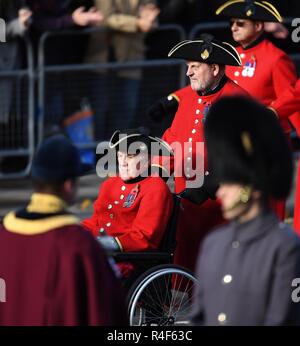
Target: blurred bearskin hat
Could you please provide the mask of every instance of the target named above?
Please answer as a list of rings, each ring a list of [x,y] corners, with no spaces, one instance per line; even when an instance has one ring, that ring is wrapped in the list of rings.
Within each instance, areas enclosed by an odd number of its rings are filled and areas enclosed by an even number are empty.
[[[218,182],[235,183],[239,183],[243,185],[249,185],[262,192],[265,197],[272,197],[276,199],[282,199],[288,196],[292,182],[293,168],[291,152],[287,139],[276,117],[273,112],[262,105],[251,99],[239,96],[233,97],[225,97],[216,102],[210,109],[205,125],[205,135],[208,153],[209,166],[215,177]]]

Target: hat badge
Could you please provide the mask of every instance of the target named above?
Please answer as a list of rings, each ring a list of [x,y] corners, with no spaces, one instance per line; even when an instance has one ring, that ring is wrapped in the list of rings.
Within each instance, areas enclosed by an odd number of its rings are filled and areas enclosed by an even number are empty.
[[[248,9],[246,13],[247,17],[249,17],[253,15],[253,11],[250,9]]]
[[[205,49],[201,54],[201,58],[204,60],[208,59],[210,54],[209,53],[207,49]]]
[[[241,133],[241,138],[242,144],[247,154],[250,155],[253,153],[253,147],[250,135],[247,131]]]

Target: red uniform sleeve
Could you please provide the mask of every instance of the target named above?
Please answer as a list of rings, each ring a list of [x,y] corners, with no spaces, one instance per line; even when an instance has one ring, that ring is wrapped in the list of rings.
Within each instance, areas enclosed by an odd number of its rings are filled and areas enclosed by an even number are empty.
[[[293,84],[296,82],[297,78],[296,70],[294,65],[291,59],[284,53],[278,60],[272,70],[275,90],[277,99],[281,97],[284,92]],[[300,133],[300,116],[299,109],[294,110],[290,107],[285,106],[285,111],[279,111],[278,113],[279,117],[289,117],[289,118],[293,125],[297,130],[298,133]]]
[[[297,78],[297,76],[295,66],[291,59],[286,54],[282,53],[278,59],[276,59],[276,64],[272,69],[272,75],[274,88],[276,95],[278,99],[286,89],[292,84],[296,82]]]
[[[300,78],[295,85],[288,88],[285,92],[280,95],[278,99],[273,102],[270,106],[272,108],[276,111],[279,117],[290,117],[290,119],[297,131],[300,136],[300,118],[299,114],[300,108]],[[291,116],[289,115],[294,114]]]
[[[170,218],[173,205],[173,198],[166,184],[165,184],[157,188],[157,187],[152,191],[148,191],[142,199],[139,210],[134,221],[133,221],[131,229],[126,231],[122,236],[118,237],[124,251],[141,251],[149,249],[156,249],[158,248]]]

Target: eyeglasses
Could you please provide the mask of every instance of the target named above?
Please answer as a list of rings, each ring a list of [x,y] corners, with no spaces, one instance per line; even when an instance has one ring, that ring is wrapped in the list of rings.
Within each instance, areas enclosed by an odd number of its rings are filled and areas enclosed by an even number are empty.
[[[236,26],[240,27],[244,27],[246,23],[245,21],[239,20],[230,20],[230,27],[232,27],[235,23],[236,25]]]

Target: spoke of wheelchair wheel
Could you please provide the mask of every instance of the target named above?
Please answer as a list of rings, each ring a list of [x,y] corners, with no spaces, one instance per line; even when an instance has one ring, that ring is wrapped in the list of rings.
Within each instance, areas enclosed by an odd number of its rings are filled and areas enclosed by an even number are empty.
[[[165,294],[165,298],[164,303],[166,303],[166,305],[170,305],[172,298],[172,274],[168,274],[170,275],[165,276],[165,285],[166,289]]]
[[[146,310],[148,309],[144,308],[140,308],[138,311],[138,317],[137,315],[138,322],[136,325],[148,324],[152,322],[155,322],[159,324],[160,325],[162,320],[164,319],[160,318],[160,315],[154,315],[151,317],[147,316]],[[153,312],[151,313],[153,314]]]
[[[186,287],[184,291],[180,291],[181,293],[181,298],[179,304],[177,305],[178,307],[175,313],[175,316],[177,316],[177,314],[179,311],[179,309],[181,314],[182,312],[182,303],[187,293],[187,288],[190,286],[189,281],[186,285]],[[181,285],[178,287],[181,288]],[[182,280],[181,281],[182,283]]]
[[[154,299],[156,298],[153,295],[153,294],[149,288],[147,288],[143,293],[144,297],[143,299],[146,306],[150,306],[153,310],[153,312],[157,312],[160,316],[161,315],[161,311],[156,307],[160,307],[159,301]],[[148,303],[146,298],[148,298],[148,301],[150,299],[152,304],[149,302]],[[155,288],[156,292],[156,296],[157,295],[157,291]]]
[[[162,285],[161,284],[160,279],[158,279],[157,284],[158,287],[156,287],[156,279],[152,281],[152,284],[155,289],[155,293],[157,298],[155,301],[156,305],[162,305],[163,301],[163,290],[161,288]]]
[[[190,310],[192,298],[188,298],[184,304],[180,306],[180,313],[183,314],[187,313]],[[191,291],[193,286],[195,285],[193,284],[191,288],[188,288],[190,289],[185,292],[187,292]],[[188,296],[189,297],[188,293],[186,293]]]
[[[182,296],[180,301],[181,302],[177,304],[177,309],[174,309],[174,313],[173,316],[176,320],[177,315],[180,313],[180,315],[184,315],[183,316],[189,312],[191,305],[192,298],[188,298],[184,304],[182,304],[183,301],[185,297],[189,297],[190,296],[189,292],[193,291],[194,285],[194,281],[191,285],[190,282],[190,278],[188,283],[185,285],[186,287],[184,291],[180,291]],[[183,280],[181,280],[180,285],[182,281]],[[182,287],[181,285],[178,287]]]
[[[171,283],[173,283],[172,288],[173,286],[173,291],[172,298],[170,304],[170,308],[168,316],[170,317],[173,312],[173,306],[175,306],[175,303],[177,298],[178,292],[179,290],[176,289],[177,287],[177,279],[179,275],[177,274],[172,274],[175,276],[175,281]],[[178,287],[180,287],[182,281],[182,277],[181,276],[180,285]]]
[[[186,316],[190,311],[191,305],[191,301],[190,299],[181,307],[186,307],[183,309],[184,308],[180,309],[180,314],[184,316]]]

